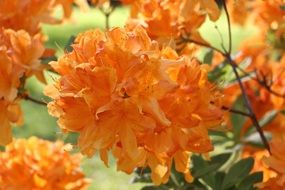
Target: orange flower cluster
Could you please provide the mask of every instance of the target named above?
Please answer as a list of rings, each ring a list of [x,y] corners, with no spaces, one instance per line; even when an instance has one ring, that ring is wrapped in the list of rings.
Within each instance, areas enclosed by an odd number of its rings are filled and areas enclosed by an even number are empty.
[[[51,16],[56,6],[62,6],[64,13],[64,18],[70,17],[72,8],[73,1],[82,6],[86,4],[85,0],[5,0],[0,0],[0,7],[0,35],[0,100],[0,145],[5,145],[12,140],[11,133],[11,123],[20,123],[22,119],[19,103],[20,97],[19,89],[24,87],[25,79],[33,75],[35,75],[41,82],[45,82],[43,71],[44,67],[40,63],[40,59],[43,55],[45,50],[44,45],[44,39],[40,26],[41,23],[46,23],[53,24],[58,23],[62,20]]]
[[[96,150],[100,152],[101,159],[108,165],[108,154],[110,150],[117,159],[118,169],[130,174],[137,167],[150,167],[152,171],[152,178],[155,184],[167,183],[170,173],[171,166],[174,159],[176,170],[183,173],[188,181],[192,180],[189,170],[189,157],[191,153],[206,153],[213,149],[208,133],[208,129],[218,126],[222,121],[222,112],[219,108],[221,95],[207,79],[208,68],[204,65],[200,65],[197,60],[178,56],[175,51],[167,47],[160,49],[156,41],[151,41],[143,27],[137,27],[121,29],[117,28],[111,29],[105,34],[98,30],[93,30],[80,34],[73,45],[73,51],[64,55],[58,62],[51,62],[52,67],[62,76],[54,84],[46,88],[45,93],[54,100],[48,104],[49,113],[59,119],[58,123],[64,132],[74,131],[80,133],[78,144],[82,153],[92,156]]]
[[[285,150],[285,145],[284,140],[278,139],[274,139],[270,144],[272,155],[268,156],[269,157],[264,158],[264,161],[267,166],[269,166],[269,168],[277,173],[277,176],[269,179],[269,180],[260,185],[260,189],[263,190],[284,190],[285,186],[285,158],[284,154]]]
[[[42,74],[43,67],[40,63],[39,59],[43,53],[44,49],[42,42],[39,35],[32,37],[26,32],[22,30],[18,31],[0,29],[0,79],[0,124],[1,122],[0,131],[0,145],[4,145],[8,143],[12,140],[11,129],[10,131],[11,126],[10,123],[17,123],[21,121],[21,113],[20,108],[17,97],[19,92],[18,90],[21,86],[21,79],[24,79],[30,76],[34,75],[40,80],[44,82],[43,72]]]
[[[265,0],[267,1],[259,0],[254,0],[256,1],[248,0],[228,0],[227,4],[230,10],[230,14],[231,18],[234,22],[242,25],[246,23],[247,20],[251,22],[254,21],[258,21],[256,22],[260,25],[259,29],[267,31],[269,29],[267,28],[275,29],[279,28],[279,27],[284,29],[284,11],[281,7],[285,5],[283,0]]]
[[[58,141],[54,143],[36,138],[37,137],[32,137],[26,140],[24,139],[18,139],[6,146],[6,151],[0,153],[0,190],[32,190],[30,189],[39,190],[82,190],[87,189],[89,182],[85,177],[79,167],[81,157],[79,154],[75,155],[70,155],[66,150],[68,146]]]
[[[0,0],[0,25],[10,29],[19,30],[23,29],[32,35],[37,34],[40,30],[40,23],[56,24],[61,22],[61,19],[56,18],[52,15],[56,6],[61,6],[64,12],[63,18],[70,18],[72,11],[72,5],[74,2],[83,7],[87,7],[85,0],[11,0]]]
[[[215,1],[213,0],[178,0],[174,1],[170,0],[164,0],[160,1],[154,0],[147,1],[139,0],[134,0],[131,5],[131,18],[132,18],[129,22],[130,25],[134,25],[139,23],[145,27],[149,35],[153,39],[158,39],[162,41],[165,40],[174,39],[181,35],[186,35],[190,36],[194,40],[206,43],[202,38],[198,30],[200,26],[204,23],[207,15],[209,15],[210,19],[214,21],[218,19],[220,15],[220,11]]]

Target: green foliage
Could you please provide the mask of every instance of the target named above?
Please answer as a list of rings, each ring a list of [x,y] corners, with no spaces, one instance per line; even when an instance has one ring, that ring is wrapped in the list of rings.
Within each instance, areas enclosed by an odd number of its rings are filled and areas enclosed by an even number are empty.
[[[68,52],[71,52],[73,49],[72,44],[75,42],[73,41],[77,38],[73,35],[71,36],[70,37],[67,42],[64,49]]]
[[[182,174],[177,172],[173,169],[171,173],[170,179],[168,183],[159,186],[149,185],[144,186],[141,190],[173,190],[171,189],[180,190],[236,190],[254,190],[254,184],[261,182],[263,177],[263,172],[258,172],[250,173],[253,167],[254,161],[251,157],[239,160],[236,163],[232,164],[234,160],[235,161],[232,155],[234,153],[222,153],[211,157],[210,161],[203,159],[203,156],[195,155],[192,156],[192,166],[191,171],[194,178],[193,183],[187,183],[184,178]],[[137,184],[137,182],[150,184],[151,182],[150,172],[151,172],[149,168],[140,168],[135,171],[136,175],[132,182]]]
[[[51,56],[49,57],[45,57],[41,58],[41,63],[46,64],[47,64],[52,61],[56,61],[57,59],[57,57],[55,56]]]
[[[251,170],[253,166],[254,162],[253,158],[248,158],[241,160],[232,166],[227,173],[223,180],[222,187],[223,190],[229,189],[239,183],[248,175]]]
[[[224,75],[226,75],[227,70],[224,68],[228,67],[226,66],[227,64],[228,63],[224,62],[222,63],[217,66],[211,71],[208,73],[208,77],[209,81],[213,82],[220,81]],[[205,57],[204,59],[206,59]]]
[[[237,189],[248,190],[254,189],[253,188],[253,184],[257,183],[262,181],[263,177],[263,172],[255,172],[251,174],[244,178],[238,186]]]
[[[207,50],[207,52],[205,54],[204,58],[203,59],[203,63],[210,64],[212,64],[212,60],[214,55],[214,51],[211,49]]]

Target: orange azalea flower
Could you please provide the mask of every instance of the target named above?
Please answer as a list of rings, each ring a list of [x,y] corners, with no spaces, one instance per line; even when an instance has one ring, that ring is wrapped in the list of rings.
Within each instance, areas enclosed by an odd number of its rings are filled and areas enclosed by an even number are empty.
[[[0,99],[0,124],[1,122],[0,129],[0,145],[5,145],[11,142],[12,140],[12,134],[11,127],[11,123],[20,124],[22,120],[22,115],[21,111],[20,106],[16,101],[12,103],[9,102],[2,99]]]
[[[16,32],[9,29],[5,30],[0,28],[0,79],[0,99],[1,103],[0,107],[1,122],[0,131],[1,129],[0,144],[4,145],[8,143],[12,140],[11,139],[10,123],[19,123],[21,117],[21,112],[18,103],[16,99],[18,95],[18,89],[21,84],[21,78],[24,77],[26,78],[34,75],[43,82],[45,82],[43,71],[44,67],[40,63],[40,58],[43,53],[44,48],[39,35],[36,35],[32,37],[26,32],[22,30]]]
[[[284,155],[285,147],[284,139],[273,139],[270,144],[272,155],[268,156],[265,159],[264,157],[264,162],[270,169],[274,170],[277,174],[277,176],[269,179],[269,180],[260,185],[260,189],[265,190],[280,190],[285,188],[285,159]]]
[[[50,114],[58,118],[58,124],[66,132],[75,131],[80,133],[78,145],[83,153],[92,156],[96,151],[100,152],[101,159],[108,165],[108,151],[112,150],[117,160],[118,169],[130,173],[137,167],[150,167],[152,171],[152,179],[157,185],[168,181],[172,161],[177,162],[177,170],[185,174],[185,178],[189,181],[192,179],[189,170],[189,160],[190,152],[208,152],[212,150],[211,143],[206,130],[220,124],[222,120],[222,114],[217,105],[211,105],[210,100],[218,103],[221,96],[217,91],[207,80],[207,69],[196,61],[192,61],[188,58],[180,57],[171,48],[159,49],[157,42],[151,40],[142,27],[138,27],[124,29],[116,28],[110,30],[105,34],[98,30],[88,31],[79,35],[75,41],[72,52],[66,54],[57,62],[51,62],[52,67],[62,75],[55,84],[46,88],[46,94],[54,99],[48,106]],[[178,119],[172,114],[181,115]]]
[[[209,16],[212,21],[216,21],[219,17],[220,15],[220,11],[217,4],[216,4],[215,0],[195,0],[189,1],[185,0],[187,1],[183,1],[184,5],[183,5],[185,10],[186,8],[187,10],[192,9],[192,11],[188,12],[183,12],[190,16],[191,14],[192,13],[197,11],[200,12],[206,12]]]
[[[27,140],[23,139],[18,139],[7,146],[5,152],[0,153],[0,190],[8,189],[15,190],[19,189],[28,190],[34,189],[41,190],[51,190],[55,189],[60,190],[80,190],[87,189],[89,182],[85,177],[79,167],[81,158],[80,154],[70,155],[67,151],[67,146],[58,141],[54,143],[36,138],[37,137],[32,137]]]
[[[52,16],[54,10],[56,6],[62,6],[64,13],[64,18],[70,18],[72,10],[72,5],[74,2],[78,4],[82,7],[86,7],[86,0],[11,0],[1,0],[0,5],[0,26],[16,30],[21,30],[21,29],[25,30],[32,35],[37,34],[40,30],[40,23],[46,23],[53,24],[61,22],[61,19],[58,19]]]
[[[243,25],[245,24],[250,14],[250,12],[252,8],[252,4],[253,2],[249,0],[230,0],[226,2],[229,9],[230,15],[232,21],[238,24]]]
[[[10,29],[6,30],[2,29],[0,32],[0,55],[2,62],[0,70],[1,70],[1,75],[3,75],[3,82],[1,79],[1,93],[6,93],[0,96],[1,97],[5,97],[5,99],[13,100],[17,93],[17,89],[20,83],[20,78],[24,76],[27,77],[34,75],[43,82],[45,82],[43,74],[43,67],[40,63],[40,58],[44,51],[44,48],[39,35],[32,37],[26,32],[22,30],[16,32]]]
[[[280,7],[283,6],[285,5],[285,4],[283,0],[266,0],[268,1],[257,0],[254,4],[254,9],[253,13],[255,18],[264,28],[266,30],[270,28],[274,30],[278,29],[280,27],[284,27],[285,11]],[[262,27],[259,28],[263,29]]]
[[[186,0],[172,1],[168,0],[160,1],[151,0],[153,1],[148,1],[136,0],[131,5],[131,18],[128,25],[134,25],[139,24],[145,27],[150,37],[164,43],[169,43],[169,39],[174,39],[182,35],[187,35],[191,37],[191,39],[205,43],[206,43],[200,35],[198,29],[204,23],[207,13],[210,17],[210,19],[214,21],[218,19],[220,14],[220,10],[214,0],[192,0],[190,1]]]
[[[273,170],[268,168],[267,166],[263,161],[263,160],[265,156],[268,157],[269,155],[268,151],[266,150],[250,146],[245,146],[242,151],[242,158],[253,157],[254,159],[254,164],[253,168],[251,172],[257,172],[262,171],[263,173],[263,182],[267,181],[271,178],[276,176],[277,174]]]

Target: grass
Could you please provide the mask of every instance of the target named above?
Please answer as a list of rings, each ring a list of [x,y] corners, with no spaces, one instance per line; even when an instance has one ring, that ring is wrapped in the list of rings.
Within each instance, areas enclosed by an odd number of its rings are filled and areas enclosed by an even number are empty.
[[[22,108],[23,108],[25,123],[20,127],[15,127],[13,130],[15,136],[19,138],[20,137],[38,136],[42,138],[51,140],[60,139],[75,143],[76,136],[73,135],[69,136],[63,135],[56,126],[56,120],[48,115],[46,107],[26,101],[22,101]],[[63,50],[70,37],[88,29],[95,28],[104,28],[105,19],[102,13],[96,9],[92,9],[90,12],[84,13],[76,9],[74,13],[74,20],[68,23],[58,26],[43,25],[43,31],[49,38],[46,44],[49,47],[57,50],[57,55],[59,56],[63,54]],[[85,158],[82,164],[82,167],[87,176],[93,180],[90,190],[96,189],[103,190],[136,190],[141,188],[143,184],[130,184],[129,182],[132,177],[121,172],[116,172],[115,161],[111,159],[109,168],[106,168],[96,155],[92,159]],[[225,26],[225,16],[223,16],[215,23],[208,22],[202,26],[201,31],[203,37],[216,47],[220,47],[221,39],[223,35],[223,39],[227,39],[227,29]],[[110,26],[123,26],[129,14],[128,8],[117,8],[110,18]],[[27,88],[33,97],[47,101],[46,97],[41,94],[45,86],[39,82],[34,78],[30,78],[27,83]],[[236,50],[240,41],[248,35],[254,32],[253,27],[238,28],[240,27],[233,27],[233,42],[234,46],[233,49]],[[48,72],[46,72],[48,83],[52,82],[55,76]],[[228,43],[225,40],[225,45]],[[218,30],[214,28],[217,26]]]

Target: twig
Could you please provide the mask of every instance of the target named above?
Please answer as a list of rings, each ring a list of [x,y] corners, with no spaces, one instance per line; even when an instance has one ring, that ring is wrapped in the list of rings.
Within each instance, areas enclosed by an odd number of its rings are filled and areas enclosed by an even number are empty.
[[[232,39],[231,34],[232,36],[231,29],[231,24],[228,11],[225,0],[223,0],[223,6],[226,13],[228,27],[229,37],[229,48],[227,52],[224,52],[225,56],[226,54],[225,58],[227,58],[230,64],[237,79],[240,89],[241,89],[243,98],[246,106],[249,112],[250,117],[252,122],[260,136],[263,143],[266,149],[271,153],[270,148],[270,147],[266,138],[261,127],[260,126],[256,116],[252,108],[251,102],[250,101],[246,92],[246,90],[242,82],[238,72],[237,69],[237,65],[233,61],[231,57],[232,43]]]
[[[266,80],[259,80],[256,76],[256,78],[249,75],[251,74],[248,74],[248,72],[237,66],[237,70],[238,69],[244,74],[248,76],[252,79],[256,81],[260,86],[264,88],[270,93],[276,96],[283,98],[285,98],[285,94],[281,94],[273,90],[272,89],[270,84],[269,86],[266,82]],[[265,79],[265,76],[263,76],[263,79]],[[237,65],[234,61],[233,62]],[[257,74],[256,75],[257,77]]]
[[[40,105],[47,106],[47,103],[44,102],[33,98],[31,97],[27,94],[21,94],[20,97],[25,100],[27,100]]]
[[[229,108],[225,106],[223,106],[220,108],[226,111],[228,111],[235,114],[242,115],[247,117],[251,117],[251,115],[249,115],[249,114],[239,110],[234,110],[236,109]]]
[[[221,106],[220,108],[223,110],[228,111],[232,113],[242,115],[247,117],[251,117],[250,116],[249,114],[242,111],[227,107],[228,106]],[[212,101],[209,103],[214,105],[215,103]]]
[[[208,44],[203,43],[198,41],[193,40],[193,39],[182,37],[182,40],[186,43],[193,43],[204,47],[212,49],[218,52],[224,56],[225,56],[224,52],[221,50]]]
[[[109,9],[107,10],[106,10],[102,8],[100,8],[100,11],[104,14],[105,18],[105,29],[107,29],[107,31],[110,27],[110,15],[114,12],[115,8],[115,7],[110,5]]]

